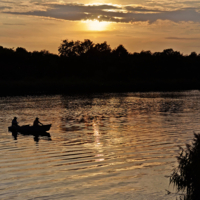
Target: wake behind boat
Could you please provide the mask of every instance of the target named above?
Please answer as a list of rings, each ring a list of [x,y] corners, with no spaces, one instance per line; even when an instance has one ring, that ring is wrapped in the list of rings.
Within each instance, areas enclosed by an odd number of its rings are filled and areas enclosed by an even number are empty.
[[[26,125],[20,126],[12,126],[8,127],[8,131],[13,132],[25,133],[29,133],[31,134],[36,133],[34,134],[45,132],[50,130],[51,126],[51,124],[47,124],[49,125],[35,126]]]

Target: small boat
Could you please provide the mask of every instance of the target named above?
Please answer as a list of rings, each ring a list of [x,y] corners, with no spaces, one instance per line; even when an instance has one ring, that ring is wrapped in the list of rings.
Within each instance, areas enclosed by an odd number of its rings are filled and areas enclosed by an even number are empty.
[[[51,124],[47,124],[49,125],[35,126],[25,125],[17,127],[13,127],[13,126],[8,127],[8,131],[12,132],[27,133],[33,134],[42,133],[50,130],[51,126]]]

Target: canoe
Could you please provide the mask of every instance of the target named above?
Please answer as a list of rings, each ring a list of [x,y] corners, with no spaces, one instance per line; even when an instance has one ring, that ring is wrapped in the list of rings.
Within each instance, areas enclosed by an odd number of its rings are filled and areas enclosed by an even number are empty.
[[[33,135],[34,137],[35,142],[36,141],[36,139],[37,141],[39,136],[51,138],[51,137],[50,133],[46,132],[20,132],[12,131],[12,135],[16,141],[19,134],[26,136],[29,135]]]
[[[32,126],[26,125],[17,127],[13,127],[13,126],[8,127],[8,130],[11,132],[28,133],[39,133],[49,131],[51,127],[51,124],[47,124],[49,125],[36,126]]]

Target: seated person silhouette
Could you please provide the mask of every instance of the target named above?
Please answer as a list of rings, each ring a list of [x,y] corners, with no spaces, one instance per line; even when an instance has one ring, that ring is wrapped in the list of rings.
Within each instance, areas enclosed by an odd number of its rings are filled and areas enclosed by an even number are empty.
[[[33,125],[34,126],[42,126],[43,125],[40,121],[39,123],[39,118],[38,117],[34,120]]]
[[[12,119],[12,127],[19,127],[17,120],[17,117],[14,117],[13,121]]]

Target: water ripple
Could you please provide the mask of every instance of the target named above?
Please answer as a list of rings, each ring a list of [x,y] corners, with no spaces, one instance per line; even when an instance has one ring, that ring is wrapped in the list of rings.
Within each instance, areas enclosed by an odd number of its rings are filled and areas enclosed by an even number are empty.
[[[0,110],[1,114],[0,125],[0,199],[6,200],[15,199],[118,199],[175,199],[177,196],[165,196],[165,189],[169,189],[169,180],[164,176],[169,176],[176,165],[176,156],[179,151],[179,146],[184,146],[186,142],[190,142],[193,136],[193,131],[199,132],[200,128],[200,94],[197,90],[188,92],[136,93],[84,96],[39,96],[17,97],[4,97],[0,99]],[[27,136],[19,134],[17,138],[13,138],[11,133],[8,133],[7,128],[10,124],[13,116],[17,116],[20,124],[31,124],[37,115],[44,124],[52,123],[51,133],[51,139],[44,137],[34,138],[34,136]]]

